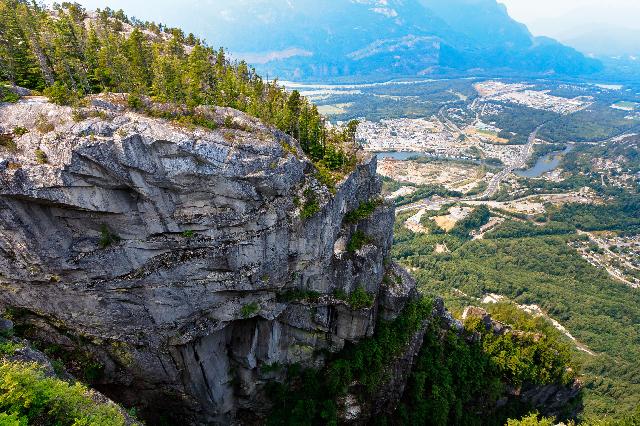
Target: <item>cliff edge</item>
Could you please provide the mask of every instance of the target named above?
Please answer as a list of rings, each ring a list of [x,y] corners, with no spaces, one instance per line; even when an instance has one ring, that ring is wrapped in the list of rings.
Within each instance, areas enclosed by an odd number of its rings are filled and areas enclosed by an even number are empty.
[[[242,412],[266,410],[264,384],[285,374],[273,366],[301,365],[321,368],[327,355],[374,333],[377,317],[395,318],[416,292],[411,278],[386,279],[394,218],[393,207],[378,201],[381,183],[376,174],[376,158],[367,156],[333,189],[323,184],[295,140],[240,112],[226,108],[206,108],[215,130],[185,126],[131,112],[120,95],[91,96],[86,107],[78,109],[54,105],[39,97],[27,97],[14,104],[0,104],[0,311],[9,312],[26,336],[70,353],[80,352],[92,360],[100,372],[92,380],[95,387],[124,404],[140,406],[148,417],[174,413],[193,423],[229,423]]]

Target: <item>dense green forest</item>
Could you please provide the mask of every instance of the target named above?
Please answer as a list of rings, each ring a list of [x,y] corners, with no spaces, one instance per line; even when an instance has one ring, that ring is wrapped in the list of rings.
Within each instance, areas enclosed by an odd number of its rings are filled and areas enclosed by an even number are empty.
[[[595,104],[584,110],[568,115],[560,115],[540,129],[539,136],[546,140],[553,142],[565,142],[569,141],[580,142],[589,142],[602,141],[619,135],[625,132],[629,132],[638,126],[637,120],[630,120],[625,118],[628,113],[610,108],[611,103],[597,102]]]
[[[467,333],[477,332],[481,337],[479,342],[470,344],[463,336],[456,332],[439,330],[436,324],[432,324],[427,333],[403,401],[390,424],[423,425],[502,425],[511,417],[519,418],[532,408],[513,399],[496,410],[496,400],[504,395],[506,386],[518,387],[525,383],[532,385],[565,384],[573,380],[574,371],[569,347],[555,329],[543,321],[524,314],[511,304],[501,304],[493,307],[492,314],[494,318],[517,328],[522,334],[497,335],[488,330],[479,318],[469,318],[464,325]],[[481,416],[469,416],[469,412],[485,414]]]
[[[564,115],[514,104],[499,104],[500,108],[499,112],[483,116],[483,120],[490,122],[495,122],[497,127],[516,134],[509,137],[510,143],[526,143],[528,137],[539,125],[543,124],[538,133],[540,138],[554,143],[602,141],[632,130],[638,126],[638,121],[626,119],[627,113],[610,108],[610,104],[600,101],[586,109],[572,114]],[[500,137],[510,136],[504,133]]]
[[[216,50],[191,34],[185,35],[182,30],[127,17],[123,12],[106,9],[90,14],[76,3],[55,4],[51,10],[25,0],[0,0],[0,80],[44,93],[54,102],[62,104],[76,104],[87,94],[106,92],[130,93],[129,106],[135,109],[144,109],[143,96],[149,96],[154,101],[176,105],[180,113],[167,113],[165,108],[160,116],[207,127],[213,125],[198,114],[197,106],[212,105],[235,108],[257,117],[296,138],[304,151],[325,174],[348,170],[352,167],[356,121],[341,129],[329,128],[316,108],[296,91],[288,93],[274,81],[266,81],[244,62],[231,61],[223,49]],[[8,101],[16,99],[5,87],[3,95]]]
[[[569,205],[554,211],[549,215],[555,220],[540,226],[520,221],[507,221],[480,240],[471,241],[456,234],[414,234],[401,225],[411,213],[398,215],[395,233],[394,257],[412,269],[421,290],[427,293],[443,295],[448,305],[458,312],[467,304],[477,304],[488,294],[493,293],[505,296],[522,305],[538,304],[549,316],[563,324],[579,342],[587,347],[594,355],[576,349],[573,354],[579,361],[585,387],[585,408],[582,419],[600,418],[604,416],[619,417],[631,412],[640,405],[640,390],[637,362],[640,356],[640,292],[610,278],[606,272],[589,265],[567,242],[579,237],[575,232],[576,227],[599,227],[599,221],[590,218],[609,218],[603,222],[611,229],[623,229],[638,211],[629,199],[629,212],[622,211],[621,204],[615,206],[589,206]],[[450,252],[436,253],[436,244],[445,245]]]
[[[483,120],[490,122],[495,122],[497,127],[515,134],[508,137],[511,144],[526,144],[529,136],[540,124],[554,120],[558,115],[552,112],[511,104],[501,103],[499,105],[500,111],[495,113],[483,116]],[[501,137],[508,136],[503,134]]]
[[[391,322],[381,322],[373,337],[348,346],[338,354],[329,355],[328,366],[324,370],[288,368],[286,383],[271,383],[269,393],[275,406],[268,419],[269,425],[338,425],[339,399],[350,392],[364,403],[374,397],[382,384],[388,379],[386,371],[391,361],[402,352],[412,335],[418,331],[425,321],[429,322],[420,353],[400,406],[392,416],[372,419],[374,425],[430,425],[445,426],[450,424],[487,425],[502,425],[511,417],[519,418],[530,411],[531,407],[514,400],[496,411],[496,401],[504,395],[509,386],[557,384],[568,384],[574,376],[569,347],[553,328],[520,312],[511,306],[502,305],[496,317],[519,328],[523,333],[496,335],[475,318],[468,319],[462,332],[450,330],[440,322],[440,318],[432,317],[431,303],[427,297],[409,304],[398,318]],[[470,410],[483,413],[484,417],[468,416]],[[478,340],[471,342],[469,337],[477,333]],[[268,365],[269,369],[282,367]]]

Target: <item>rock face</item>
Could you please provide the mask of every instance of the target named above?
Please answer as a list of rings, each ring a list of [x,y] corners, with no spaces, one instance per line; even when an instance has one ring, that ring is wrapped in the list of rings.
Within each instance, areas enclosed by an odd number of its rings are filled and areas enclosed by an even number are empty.
[[[221,127],[212,131],[185,128],[127,111],[113,97],[92,99],[92,106],[79,112],[35,98],[24,99],[17,104],[0,104],[0,133],[11,136],[15,147],[0,146],[0,310],[11,309],[17,324],[28,329],[31,337],[69,349],[87,351],[105,367],[96,387],[124,404],[146,404],[148,413],[173,412],[192,423],[230,423],[242,412],[266,408],[263,384],[282,375],[277,366],[294,363],[322,366],[324,353],[339,351],[346,343],[372,334],[379,308],[386,317],[394,317],[414,293],[413,283],[384,284],[385,260],[392,244],[393,208],[382,204],[370,217],[351,225],[343,224],[343,215],[380,194],[375,158],[365,158],[332,194],[315,177],[315,170],[292,139],[235,110],[216,108],[207,111]],[[347,303],[333,296],[338,290],[348,294],[360,286],[377,298],[370,309],[353,310]],[[356,230],[367,234],[369,243],[353,253],[344,248]],[[300,210],[315,200],[320,208],[312,217],[301,219]],[[233,128],[221,128],[233,118]]]

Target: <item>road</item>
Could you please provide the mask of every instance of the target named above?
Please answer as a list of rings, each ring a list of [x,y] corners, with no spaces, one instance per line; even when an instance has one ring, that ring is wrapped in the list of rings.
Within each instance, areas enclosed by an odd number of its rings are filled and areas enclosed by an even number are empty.
[[[445,200],[444,199],[438,202],[431,201],[427,198],[422,200],[415,203],[404,206],[398,207],[396,209],[396,214],[401,212],[424,208],[430,210],[437,210],[441,208],[445,204],[460,200],[456,198],[452,198]]]
[[[625,276],[619,271],[612,267],[612,262],[606,262],[604,259],[594,255],[590,255],[586,250],[578,251],[594,266],[603,268],[613,277],[623,282],[633,288],[640,288],[640,284],[627,280]],[[591,233],[578,230],[578,234],[587,236],[591,242],[595,244],[610,258],[630,269],[634,269],[638,270],[639,269],[629,262],[623,257],[611,250],[606,242]]]
[[[445,116],[444,111],[447,107],[445,104],[438,112],[438,116],[439,114],[442,123],[452,134],[453,136],[458,137],[463,134],[463,132],[458,126]]]
[[[544,125],[542,124],[535,129],[529,136],[525,150],[523,150],[523,154],[516,163],[506,167],[492,177],[485,191],[480,194],[460,199],[451,199],[450,202],[457,201],[476,201],[486,199],[495,195],[499,190],[500,184],[516,170],[524,167],[527,161],[533,153],[534,146],[538,131]],[[396,213],[417,209],[432,207],[432,203],[428,202],[427,198],[416,203],[396,208]],[[452,123],[454,127],[456,125]]]
[[[514,164],[505,168],[495,175],[491,179],[486,190],[482,193],[475,196],[464,198],[462,201],[466,200],[471,201],[480,200],[492,197],[498,192],[500,185],[506,178],[510,176],[513,171],[524,167],[529,157],[533,154],[533,150],[538,131],[543,125],[539,125],[529,136],[527,144],[522,156],[518,159],[517,163]]]

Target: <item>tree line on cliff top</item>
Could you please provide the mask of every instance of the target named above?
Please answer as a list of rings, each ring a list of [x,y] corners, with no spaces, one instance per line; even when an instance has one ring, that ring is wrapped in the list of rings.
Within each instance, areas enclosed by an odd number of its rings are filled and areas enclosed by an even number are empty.
[[[352,167],[356,122],[338,130],[327,125],[315,106],[297,92],[287,92],[275,81],[266,81],[244,62],[231,60],[222,48],[216,50],[200,39],[179,29],[127,17],[122,11],[114,11],[108,8],[90,13],[75,3],[54,4],[50,9],[24,0],[0,0],[0,81],[41,92],[57,103],[72,104],[85,95],[104,92],[117,92],[149,97],[158,102],[183,105],[192,110],[201,105],[213,105],[234,108],[252,115],[298,139],[303,150],[319,168],[332,172],[345,172]]]

